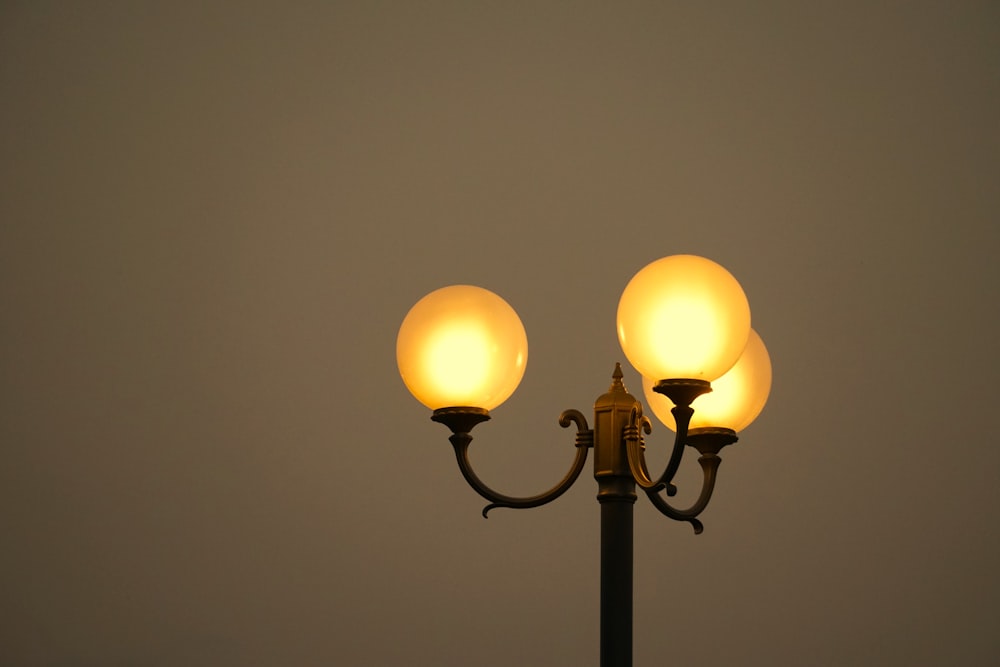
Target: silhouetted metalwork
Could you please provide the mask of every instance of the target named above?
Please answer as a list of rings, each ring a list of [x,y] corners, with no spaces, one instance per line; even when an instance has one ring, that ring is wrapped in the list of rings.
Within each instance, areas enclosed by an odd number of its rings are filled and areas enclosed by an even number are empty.
[[[513,497],[496,492],[481,481],[472,469],[468,454],[472,428],[490,418],[489,411],[479,408],[455,407],[435,410],[432,419],[449,427],[453,433],[450,437],[461,472],[472,488],[490,503],[483,510],[483,516],[496,507],[525,508],[540,506],[556,499],[573,485],[585,465],[589,449],[594,448],[594,476],[598,483],[597,499],[601,507],[601,667],[630,667],[632,654],[633,564],[633,512],[637,484],[658,510],[671,519],[690,523],[698,535],[704,528],[697,518],[709,503],[714,487],[722,448],[737,441],[736,432],[723,428],[688,429],[694,411],[691,404],[697,397],[712,390],[709,381],[690,379],[662,380],[653,389],[672,400],[676,429],[674,444],[665,471],[655,479],[650,476],[645,462],[643,434],[651,433],[651,422],[643,413],[643,405],[625,389],[620,363],[616,365],[609,390],[597,399],[594,406],[594,428],[590,429],[584,414],[574,409],[560,414],[559,423],[564,428],[576,424],[576,454],[570,469],[563,479],[548,491],[529,497]],[[674,508],[666,499],[677,494],[673,480],[679,468],[686,445],[697,449],[704,476],[700,495],[689,508]]]

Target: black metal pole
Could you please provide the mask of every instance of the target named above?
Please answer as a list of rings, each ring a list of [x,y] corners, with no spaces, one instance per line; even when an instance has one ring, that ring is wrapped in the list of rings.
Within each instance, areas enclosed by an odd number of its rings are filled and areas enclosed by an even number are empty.
[[[633,489],[603,489],[598,498],[601,504],[601,526],[600,663],[601,667],[632,667],[633,585],[633,510],[636,497]],[[625,486],[625,480],[618,478],[613,482],[622,482],[614,486]]]

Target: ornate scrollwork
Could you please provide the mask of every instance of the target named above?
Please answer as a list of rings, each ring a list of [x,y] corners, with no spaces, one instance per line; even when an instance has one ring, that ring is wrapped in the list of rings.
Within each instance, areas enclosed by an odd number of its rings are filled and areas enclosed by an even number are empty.
[[[559,423],[564,429],[572,423],[577,424],[576,447],[576,455],[569,471],[560,482],[547,491],[530,497],[517,497],[505,495],[495,491],[481,481],[473,470],[468,455],[468,448],[473,437],[468,433],[474,423],[464,432],[454,430],[468,425],[469,417],[464,415],[462,423],[458,424],[452,414],[468,415],[466,409],[449,408],[435,411],[433,419],[452,427],[454,433],[449,439],[453,446],[458,464],[464,478],[477,493],[490,502],[481,512],[486,519],[489,511],[497,507],[520,508],[528,508],[540,506],[556,499],[572,486],[583,469],[588,455],[589,448],[593,446],[593,431],[588,428],[586,419],[582,413],[576,410],[566,410],[560,415]]]
[[[644,415],[641,403],[637,403],[633,408],[624,433],[629,466],[637,484],[646,491],[658,491],[665,488],[668,496],[674,496],[677,488],[672,484],[672,480],[676,473],[683,455],[683,435],[679,428],[667,467],[657,479],[653,480],[649,474],[643,453],[645,448],[642,433],[651,434],[652,426],[650,419]]]
[[[662,513],[671,519],[691,523],[696,534],[703,532],[703,524],[696,518],[707,506],[713,493],[718,469],[721,462],[718,452],[725,446],[737,440],[736,433],[728,429],[692,429],[689,434],[688,426],[693,409],[686,406],[675,407],[673,411],[678,428],[670,460],[664,473],[655,481],[650,478],[643,453],[645,448],[642,434],[651,433],[651,421],[642,414],[642,405],[637,403],[631,412],[629,421],[624,431],[624,436],[630,468],[637,484],[643,489],[653,505]],[[689,508],[683,509],[674,508],[659,492],[665,489],[667,497],[676,495],[676,488],[671,482],[680,464],[685,444],[697,448],[701,455],[698,461],[703,471],[703,484],[698,498]]]
[[[643,413],[642,403],[635,401],[621,435],[631,476],[658,510],[669,518],[690,523],[697,535],[704,529],[697,516],[705,509],[711,498],[721,460],[718,455],[721,448],[738,440],[734,431],[721,428],[688,429],[693,411],[689,403],[699,394],[711,390],[707,382],[690,380],[662,381],[656,388],[676,402],[673,412],[677,429],[669,460],[663,473],[655,479],[650,476],[644,456],[645,445],[643,435],[652,433],[652,422]],[[481,511],[485,518],[494,507],[531,508],[551,502],[568,490],[579,476],[586,462],[589,450],[595,446],[595,434],[581,411],[570,409],[561,413],[558,422],[563,429],[576,424],[576,454],[570,469],[560,482],[546,492],[526,497],[507,496],[490,488],[473,471],[468,452],[472,437],[470,432],[477,424],[490,419],[489,412],[481,408],[463,407],[435,409],[432,419],[448,426],[452,432],[450,438],[461,473],[472,488],[490,503]],[[676,487],[672,481],[679,467],[686,444],[700,451],[699,463],[703,471],[703,484],[697,500],[688,508],[680,509],[672,506],[666,499],[676,494]],[[620,382],[620,368],[614,377]],[[610,443],[622,443],[615,439]]]

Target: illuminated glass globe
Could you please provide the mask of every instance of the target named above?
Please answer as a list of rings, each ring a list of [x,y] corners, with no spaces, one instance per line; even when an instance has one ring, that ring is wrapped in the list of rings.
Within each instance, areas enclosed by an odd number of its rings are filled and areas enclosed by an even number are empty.
[[[694,411],[689,428],[715,427],[731,429],[738,432],[750,425],[761,412],[767,400],[771,388],[772,374],[770,359],[764,343],[756,332],[751,330],[748,342],[742,356],[726,374],[712,382],[712,391],[697,398],[692,405]],[[672,412],[673,403],[665,396],[652,390],[657,381],[643,377],[643,388],[647,404],[660,421],[672,430],[677,430]]]
[[[726,269],[711,260],[693,255],[673,255],[655,261],[638,272],[627,285],[620,299],[617,317],[618,336],[626,357],[641,375],[658,380],[686,378],[711,381],[721,376],[736,362],[746,345],[750,327],[750,308],[742,287]]]
[[[512,394],[522,379],[527,362],[527,340],[524,328],[516,312],[499,296],[485,289],[467,285],[454,285],[431,292],[414,305],[403,320],[397,338],[397,363],[400,374],[409,391],[422,403],[433,410],[448,407],[475,407],[489,410],[498,406]]]

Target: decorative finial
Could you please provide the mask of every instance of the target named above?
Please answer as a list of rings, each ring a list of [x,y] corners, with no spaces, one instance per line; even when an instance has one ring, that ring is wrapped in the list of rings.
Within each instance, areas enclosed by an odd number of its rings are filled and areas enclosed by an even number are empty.
[[[618,392],[628,393],[623,383],[623,375],[620,362],[616,362],[616,365],[612,375],[612,382],[609,391],[613,393]]]

